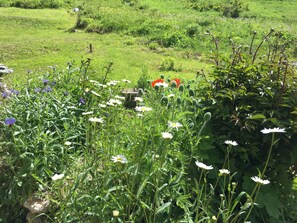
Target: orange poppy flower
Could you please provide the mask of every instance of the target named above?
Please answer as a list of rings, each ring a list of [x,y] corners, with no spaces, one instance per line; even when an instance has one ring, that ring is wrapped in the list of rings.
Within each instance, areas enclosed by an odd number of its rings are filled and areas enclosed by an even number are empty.
[[[162,79],[157,79],[155,80],[151,83],[151,84],[153,88],[154,88],[157,83],[164,83],[164,80]]]

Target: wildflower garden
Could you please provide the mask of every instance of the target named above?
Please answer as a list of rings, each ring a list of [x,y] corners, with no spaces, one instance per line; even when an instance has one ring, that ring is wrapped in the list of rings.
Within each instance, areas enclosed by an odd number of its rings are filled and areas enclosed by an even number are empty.
[[[213,41],[211,56],[212,71],[199,70],[189,78],[179,78],[176,71],[166,72],[156,79],[144,74],[136,81],[110,78],[111,71],[107,65],[104,72],[97,72],[89,58],[83,60],[79,63],[67,63],[66,68],[49,67],[40,73],[28,76],[23,85],[3,87],[0,116],[0,222],[41,222],[61,222],[168,223],[190,223],[297,222],[297,182],[296,178],[297,138],[297,104],[296,65],[291,61],[286,48],[290,43],[281,32],[272,29],[260,38],[254,32],[249,43],[244,46],[233,45],[228,53],[220,53],[216,35],[207,30],[205,34]]]

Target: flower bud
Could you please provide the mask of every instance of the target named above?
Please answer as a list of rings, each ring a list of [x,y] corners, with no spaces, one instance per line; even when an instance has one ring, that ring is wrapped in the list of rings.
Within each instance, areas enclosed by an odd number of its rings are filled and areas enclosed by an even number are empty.
[[[195,97],[195,94],[193,90],[191,88],[189,91],[189,95],[193,97],[194,95]]]
[[[168,103],[168,98],[165,96],[164,95],[161,99],[161,105],[166,106]]]
[[[176,102],[178,103],[176,104],[181,104],[182,102],[181,98],[179,97],[178,97]]]
[[[179,91],[182,92],[184,91],[184,86],[181,84],[179,87]]]
[[[162,75],[161,73],[160,78],[163,79],[165,78],[163,73]]]

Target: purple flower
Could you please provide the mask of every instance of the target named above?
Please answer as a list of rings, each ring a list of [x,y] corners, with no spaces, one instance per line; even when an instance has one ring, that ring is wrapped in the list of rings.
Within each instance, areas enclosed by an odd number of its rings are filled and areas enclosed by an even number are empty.
[[[10,90],[11,92],[12,93],[16,95],[19,95],[21,93],[17,90],[12,89]]]
[[[53,86],[57,85],[56,84],[55,80],[54,82],[51,82],[52,87]]]
[[[42,81],[45,85],[49,83],[49,80],[47,79],[43,79]]]
[[[41,92],[41,88],[36,88],[33,90],[37,93]]]
[[[80,98],[79,101],[81,104],[86,104],[85,100],[82,98]]]
[[[7,99],[5,98],[9,97],[9,92],[4,92],[0,95],[2,95],[3,99]]]
[[[70,94],[68,92],[64,92],[64,96],[66,96]]]
[[[44,93],[51,92],[52,90],[52,88],[48,86],[49,87],[47,87],[41,91]]]
[[[14,118],[6,118],[4,121],[5,124],[11,126],[16,122],[16,119]]]

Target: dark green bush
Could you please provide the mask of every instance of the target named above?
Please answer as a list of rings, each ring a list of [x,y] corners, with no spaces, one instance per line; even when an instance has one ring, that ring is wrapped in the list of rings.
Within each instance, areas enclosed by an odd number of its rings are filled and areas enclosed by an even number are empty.
[[[261,44],[267,40],[273,31],[272,29],[254,50],[251,46],[250,51],[245,52],[240,48],[232,54],[231,58],[220,61],[212,74],[212,79],[208,83],[208,88],[200,92],[202,99],[201,103],[204,109],[212,114],[212,118],[210,122],[212,138],[216,139],[214,143],[218,154],[221,158],[215,157],[211,154],[206,154],[210,162],[215,162],[220,166],[225,161],[226,149],[223,145],[226,139],[236,140],[239,144],[230,154],[230,167],[233,172],[237,172],[236,179],[240,182],[238,186],[239,190],[248,191],[251,187],[247,180],[250,176],[257,175],[257,170],[262,171],[270,146],[271,135],[254,134],[265,128],[281,127],[286,129],[286,134],[278,135],[279,139],[274,145],[266,176],[274,183],[266,188],[265,194],[260,196],[258,202],[262,215],[271,222],[277,222],[283,219],[290,220],[292,206],[292,201],[284,200],[283,194],[289,194],[296,197],[296,192],[292,191],[292,184],[293,176],[290,167],[295,164],[297,157],[296,139],[297,125],[296,107],[297,103],[297,89],[294,76],[284,52],[281,47],[271,46],[265,47]],[[257,54],[261,49],[263,53],[268,48],[274,48],[273,55],[268,55],[262,59]],[[270,42],[282,43],[283,37],[279,35],[272,35]],[[253,216],[255,222],[260,222],[260,216]],[[265,199],[270,199],[275,201],[273,205]],[[275,37],[279,41],[274,41]]]

